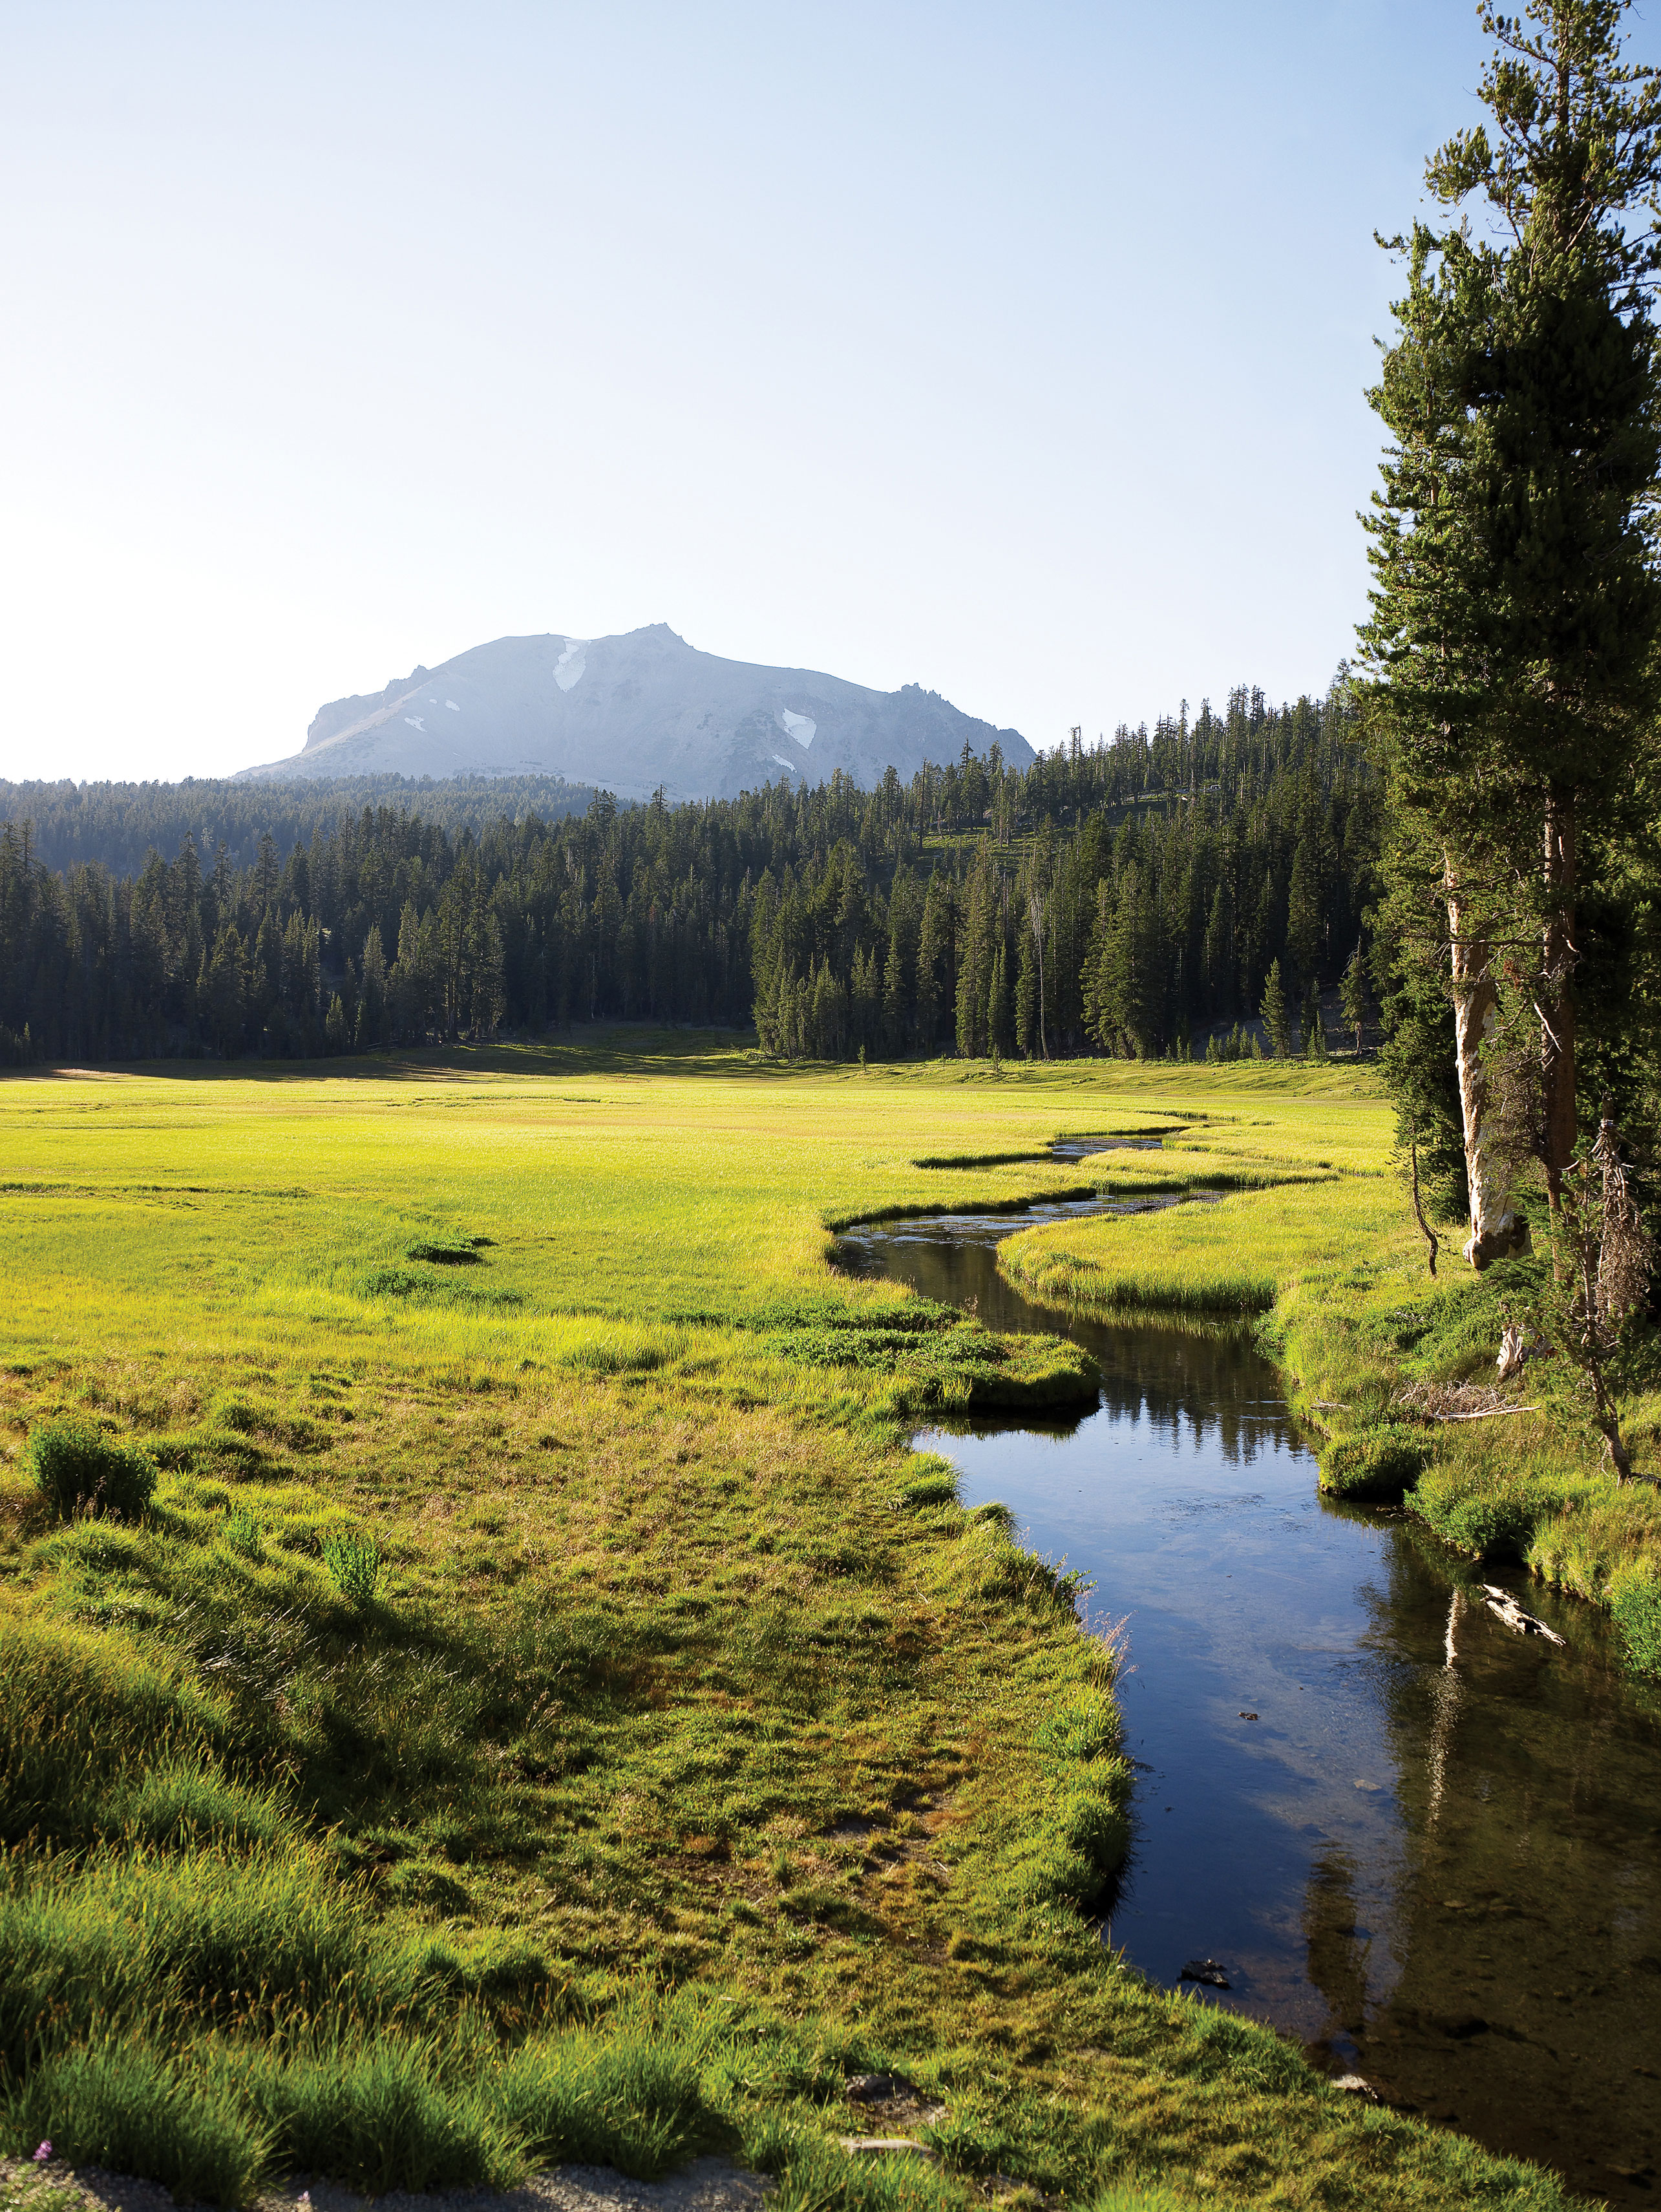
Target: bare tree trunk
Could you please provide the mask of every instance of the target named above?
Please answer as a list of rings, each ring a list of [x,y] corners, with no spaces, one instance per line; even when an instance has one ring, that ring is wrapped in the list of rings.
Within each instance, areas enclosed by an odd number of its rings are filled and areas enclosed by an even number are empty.
[[[1554,1214],[1561,1208],[1563,1176],[1573,1157],[1578,1136],[1576,1096],[1576,1040],[1573,988],[1577,861],[1575,812],[1573,801],[1550,796],[1546,804],[1543,866],[1546,904],[1540,1013],[1541,1030],[1543,1156],[1549,1200]]]
[[[1423,1209],[1419,1176],[1416,1145],[1417,1124],[1415,1116],[1410,1135],[1411,1200],[1415,1219],[1427,1241],[1428,1252],[1428,1271],[1432,1277],[1435,1277],[1440,1241],[1428,1220]]]
[[[1490,972],[1488,944],[1470,933],[1470,918],[1451,857],[1446,861],[1445,881],[1450,926],[1457,1065],[1470,1207],[1470,1234],[1463,1255],[1478,1271],[1494,1260],[1528,1248],[1528,1231],[1510,1206],[1512,1168],[1499,1142],[1490,1113],[1489,1078],[1479,1054],[1497,1008],[1498,994]]]

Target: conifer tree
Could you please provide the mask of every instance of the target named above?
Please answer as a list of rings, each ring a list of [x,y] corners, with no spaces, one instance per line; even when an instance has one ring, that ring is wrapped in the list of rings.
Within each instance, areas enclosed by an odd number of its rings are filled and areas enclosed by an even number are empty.
[[[1394,799],[1438,854],[1441,940],[1451,995],[1471,1228],[1465,1256],[1480,1267],[1525,1238],[1510,1203],[1514,1146],[1502,1123],[1526,1127],[1555,1208],[1578,1130],[1577,970],[1586,957],[1580,921],[1588,877],[1607,864],[1656,702],[1661,593],[1648,552],[1652,501],[1661,448],[1648,293],[1661,264],[1656,224],[1628,220],[1661,190],[1661,78],[1622,60],[1623,0],[1531,0],[1523,18],[1481,10],[1494,49],[1480,88],[1494,124],[1458,132],[1427,164],[1432,197],[1451,209],[1479,194],[1500,227],[1498,243],[1475,236],[1468,222],[1390,242],[1408,255],[1408,287],[1373,403],[1393,435],[1371,520],[1373,616],[1362,635],[1375,726],[1385,740]],[[1533,1052],[1504,1051],[1506,1024],[1532,1025]],[[1501,1098],[1497,1073],[1503,1058],[1530,1095]],[[1409,931],[1429,928],[1429,909],[1408,906]]]
[[[1275,1057],[1282,1060],[1289,1057],[1291,1050],[1291,1024],[1281,972],[1280,962],[1277,957],[1270,964],[1260,1008],[1260,1015]]]

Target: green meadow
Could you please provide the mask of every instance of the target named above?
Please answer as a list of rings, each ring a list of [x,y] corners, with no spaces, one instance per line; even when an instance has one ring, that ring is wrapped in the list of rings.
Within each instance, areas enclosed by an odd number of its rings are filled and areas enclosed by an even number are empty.
[[[1275,2034],[1143,1980],[1105,1946],[1093,1916],[1128,1844],[1131,1771],[1118,1747],[1114,1650],[1082,1628],[1064,1566],[1023,1553],[999,1509],[963,1510],[949,1468],[907,1447],[918,1421],[978,1405],[1044,1407],[1094,1394],[1088,1361],[1062,1339],[997,1340],[970,1318],[827,1267],[834,1230],[860,1218],[1094,1192],[1221,1200],[1023,1236],[1008,1265],[1040,1298],[1260,1314],[1312,1414],[1341,1436],[1385,1425],[1402,1375],[1475,1370],[1491,1293],[1451,1273],[1431,1286],[1388,1158],[1390,1114],[1367,1077],[1335,1068],[924,1066],[784,1071],[718,1042],[643,1038],[277,1068],[20,1075],[0,1083],[5,1333],[0,1414],[0,2148],[58,2151],[236,2205],[281,2170],[330,2174],[368,2191],[513,2180],[530,2167],[582,2157],[647,2175],[713,2148],[777,2173],[784,2209],[979,2203],[1551,2208],[1568,2201],[1554,2179],[1336,2092]],[[1646,1585],[1656,1527],[1610,1488],[1561,1408],[1511,1425],[1506,1447],[1431,1433],[1417,1489],[1434,1527],[1468,1540],[1491,1504],[1555,1492],[1524,1532],[1528,1555],[1595,1597]],[[133,1515],[52,1510],[33,1469],[74,1425],[155,1467],[150,1504]],[[888,2067],[918,2085],[931,2160],[849,2155],[870,2117],[845,2094],[851,2075]],[[1058,1134],[1162,1133],[1161,1152],[1056,1163]]]

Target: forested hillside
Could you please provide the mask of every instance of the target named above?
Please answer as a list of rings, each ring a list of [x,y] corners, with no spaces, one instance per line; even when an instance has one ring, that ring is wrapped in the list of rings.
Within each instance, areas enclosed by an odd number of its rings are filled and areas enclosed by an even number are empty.
[[[170,1054],[315,1054],[609,1018],[755,1025],[764,1049],[792,1057],[909,1052],[1161,1055],[1203,1048],[1203,1034],[1281,1006],[1337,981],[1361,939],[1379,846],[1379,798],[1338,696],[1280,709],[1242,690],[1219,716],[1207,708],[1012,770],[992,751],[864,792],[844,776],[810,790],[776,785],[728,802],[621,810],[606,795],[562,819],[498,784],[494,817],[480,793],[434,784],[397,803],[233,787],[52,788],[51,801],[0,829],[0,1049],[10,1060],[101,1060]],[[1290,1016],[1270,1024],[1285,1047],[1296,1042]]]
[[[188,779],[177,782],[76,784],[75,781],[0,782],[0,820],[31,825],[34,859],[53,871],[69,871],[82,862],[97,862],[118,875],[141,872],[151,851],[174,856],[188,836],[199,854],[215,855],[222,844],[233,867],[251,865],[268,836],[282,861],[294,847],[367,807],[411,811],[452,833],[533,812],[552,821],[584,811],[595,795],[593,788],[547,775],[508,777],[460,776],[442,781],[384,774],[290,782],[272,780]]]

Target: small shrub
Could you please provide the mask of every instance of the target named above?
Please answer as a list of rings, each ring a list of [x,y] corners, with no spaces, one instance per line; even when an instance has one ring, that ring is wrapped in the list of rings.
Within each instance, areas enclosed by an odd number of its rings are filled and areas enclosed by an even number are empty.
[[[150,1504],[156,1480],[155,1463],[144,1450],[117,1443],[88,1421],[70,1418],[37,1425],[30,1433],[28,1462],[44,1499],[59,1517],[69,1518],[78,1513],[107,1512],[124,1519],[139,1519]]]
[[[341,1594],[357,1605],[367,1605],[374,1598],[381,1577],[383,1560],[381,1552],[372,1538],[338,1530],[324,1537],[321,1549],[324,1565]]]
[[[1328,1494],[1353,1500],[1398,1501],[1416,1485],[1434,1455],[1432,1443],[1423,1432],[1401,1423],[1388,1423],[1331,1440],[1320,1456],[1319,1487]]]

